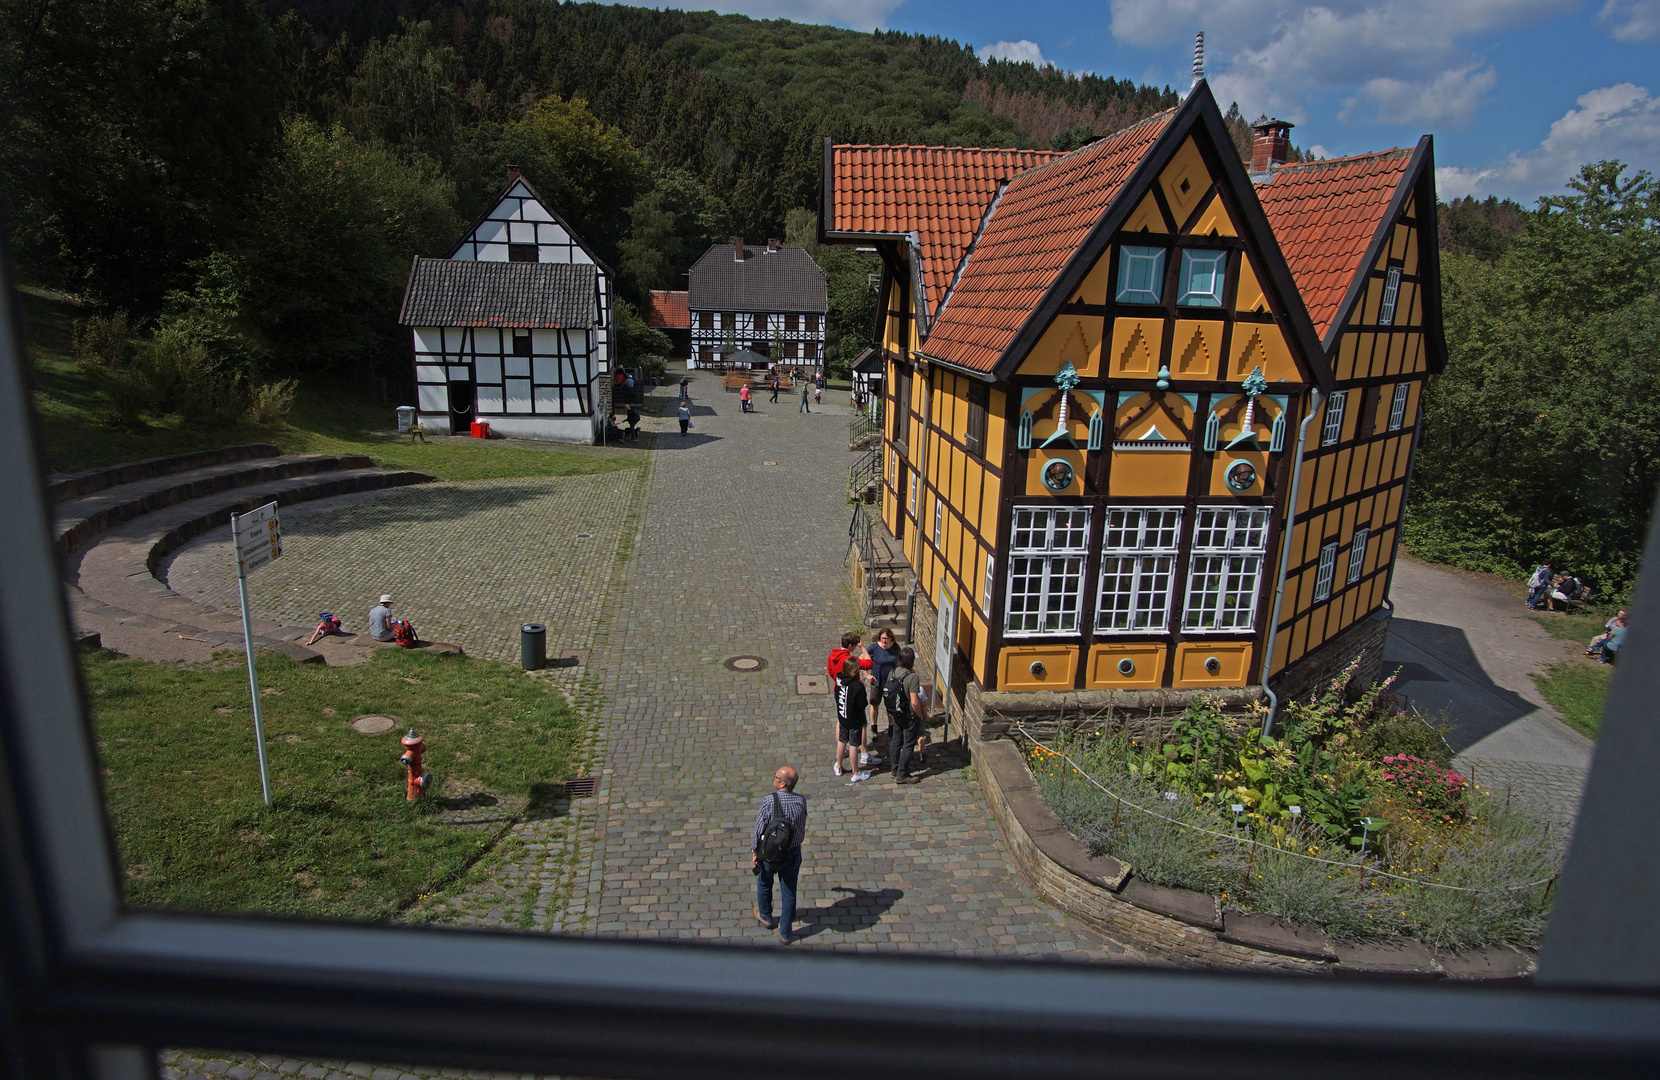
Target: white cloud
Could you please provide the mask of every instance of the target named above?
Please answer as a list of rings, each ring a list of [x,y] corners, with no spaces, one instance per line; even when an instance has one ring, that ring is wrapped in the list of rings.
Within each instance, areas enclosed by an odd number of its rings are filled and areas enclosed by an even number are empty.
[[[1607,0],[1598,15],[1598,25],[1605,29],[1617,40],[1630,43],[1644,42],[1660,39],[1660,0]]]
[[[1155,47],[1188,40],[1199,27],[1207,33],[1207,75],[1220,102],[1238,101],[1248,116],[1264,111],[1295,121],[1302,118],[1304,101],[1345,89],[1375,106],[1379,122],[1434,122],[1452,127],[1469,122],[1497,79],[1490,65],[1464,48],[1460,39],[1519,25],[1578,6],[1580,0],[1328,0],[1318,4],[1286,0],[1111,0],[1112,31],[1121,41]],[[1656,0],[1613,0],[1617,2],[1660,3]]]
[[[999,41],[982,47],[977,54],[984,59],[999,59],[1018,62],[1029,62],[1041,68],[1048,64],[1042,54],[1038,44],[1029,40],[1023,39],[1015,42]]]
[[[1447,199],[1473,194],[1498,194],[1530,202],[1539,195],[1558,193],[1583,164],[1613,157],[1636,167],[1653,170],[1660,166],[1660,101],[1645,88],[1628,82],[1589,91],[1577,98],[1577,106],[1552,124],[1549,133],[1538,147],[1525,153],[1513,153],[1503,160],[1485,168],[1438,167],[1437,180],[1440,198]]]

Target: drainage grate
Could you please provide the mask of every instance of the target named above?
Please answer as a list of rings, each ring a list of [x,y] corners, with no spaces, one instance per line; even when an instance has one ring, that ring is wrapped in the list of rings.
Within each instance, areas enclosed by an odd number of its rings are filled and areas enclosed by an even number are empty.
[[[764,658],[756,656],[735,656],[724,661],[724,666],[730,670],[744,673],[761,671],[766,668],[767,662]]]
[[[582,777],[566,780],[563,786],[565,795],[570,799],[594,797],[596,791],[597,781],[595,777]]]

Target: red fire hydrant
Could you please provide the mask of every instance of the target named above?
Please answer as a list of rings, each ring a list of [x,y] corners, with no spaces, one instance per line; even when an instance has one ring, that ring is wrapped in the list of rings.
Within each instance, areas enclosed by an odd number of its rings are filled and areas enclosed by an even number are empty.
[[[430,782],[430,773],[423,767],[422,760],[426,747],[423,736],[412,727],[400,742],[406,750],[399,760],[408,770],[406,801],[415,801],[422,797]]]

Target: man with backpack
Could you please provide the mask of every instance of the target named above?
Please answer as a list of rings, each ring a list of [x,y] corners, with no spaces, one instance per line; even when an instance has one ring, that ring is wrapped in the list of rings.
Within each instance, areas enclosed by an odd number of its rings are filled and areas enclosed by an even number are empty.
[[[772,791],[760,802],[752,835],[752,871],[757,877],[754,918],[768,929],[778,928],[783,944],[790,943],[795,911],[798,881],[802,858],[801,849],[807,825],[806,797],[793,791],[799,778],[797,771],[788,765],[777,768],[773,778]],[[780,880],[782,896],[781,921],[772,919],[772,886],[775,875]]]
[[[895,784],[913,784],[920,781],[920,777],[909,772],[909,764],[914,745],[918,742],[927,719],[927,708],[921,697],[920,678],[914,670],[915,652],[909,646],[899,649],[898,666],[888,678],[884,688],[884,704],[890,719],[890,743],[891,769]]]

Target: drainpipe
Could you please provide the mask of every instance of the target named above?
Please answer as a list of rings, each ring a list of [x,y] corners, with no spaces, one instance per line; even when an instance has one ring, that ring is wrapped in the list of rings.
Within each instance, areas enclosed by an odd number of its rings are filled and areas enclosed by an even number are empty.
[[[1310,410],[1300,423],[1294,461],[1274,600],[1266,638],[1261,674],[1262,686],[1269,700],[1269,709],[1263,725],[1262,738],[1269,739],[1279,702],[1268,684],[1282,608],[1300,487],[1300,480],[1309,426],[1319,412],[1325,396],[1317,387],[1311,391]]]

